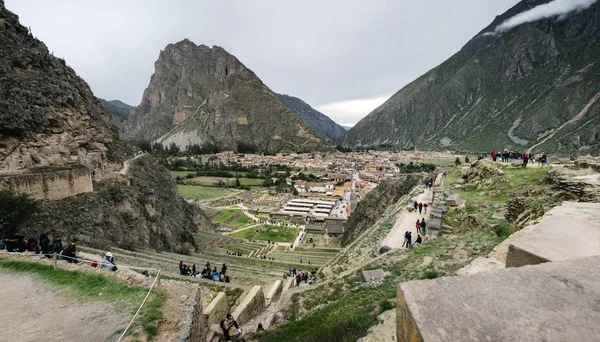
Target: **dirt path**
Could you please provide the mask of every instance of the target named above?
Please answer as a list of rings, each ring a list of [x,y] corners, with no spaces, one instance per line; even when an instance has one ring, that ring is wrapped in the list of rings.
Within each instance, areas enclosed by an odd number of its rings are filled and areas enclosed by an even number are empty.
[[[426,214],[419,214],[418,211],[414,212],[410,212],[404,211],[396,221],[393,228],[382,242],[381,246],[387,246],[393,249],[401,248],[404,238],[404,234],[407,230],[412,232],[412,241],[414,242],[417,237],[417,230],[415,224],[417,219],[425,218],[428,223],[429,217],[429,212]],[[433,190],[426,190],[415,198],[417,202],[427,203],[431,205]]]
[[[103,302],[80,302],[75,299],[72,292],[67,290],[56,291],[35,278],[31,276],[0,273],[0,307],[2,311],[0,318],[0,325],[2,329],[2,340],[10,341],[115,341],[118,337],[120,332],[126,327],[131,316],[130,312],[124,313],[115,305]]]
[[[119,174],[124,175],[124,176],[128,174],[130,166],[131,161],[132,161],[139,158],[140,157],[144,156],[146,154],[140,154],[142,155],[137,155],[134,157],[125,161],[124,161],[122,169],[118,172]]]

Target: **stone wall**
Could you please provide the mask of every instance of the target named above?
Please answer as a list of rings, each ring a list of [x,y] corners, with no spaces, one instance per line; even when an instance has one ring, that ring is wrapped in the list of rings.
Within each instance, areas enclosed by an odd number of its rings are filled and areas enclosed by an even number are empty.
[[[207,328],[214,324],[219,324],[221,320],[225,318],[227,313],[228,307],[228,303],[226,295],[224,292],[219,292],[217,295],[203,311],[204,320],[204,324]]]
[[[35,199],[40,200],[59,200],[77,195],[83,193],[93,192],[93,188],[91,172],[89,169],[82,167],[75,167],[71,168],[53,168],[33,169],[25,172],[5,173],[0,173],[0,190],[9,190],[13,192],[26,194]]]
[[[183,326],[179,335],[175,341],[178,342],[205,342],[206,329],[204,319],[202,307],[201,292],[201,288],[196,288],[195,290],[193,308],[183,322]]]
[[[241,326],[257,315],[265,309],[265,298],[261,286],[257,285],[252,288],[252,289],[244,299],[237,307],[232,314],[234,318]]]
[[[283,289],[283,284],[281,280],[277,280],[273,285],[267,295],[266,300],[269,305],[273,302],[277,301],[281,296]]]

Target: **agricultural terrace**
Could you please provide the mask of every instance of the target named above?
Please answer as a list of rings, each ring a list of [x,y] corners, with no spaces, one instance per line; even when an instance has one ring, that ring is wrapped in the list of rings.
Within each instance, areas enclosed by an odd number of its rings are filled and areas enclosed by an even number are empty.
[[[232,234],[229,236],[241,239],[254,240],[272,241],[286,243],[290,243],[294,242],[300,230],[301,229],[295,228],[275,226],[270,226],[268,225],[255,228],[246,229]]]

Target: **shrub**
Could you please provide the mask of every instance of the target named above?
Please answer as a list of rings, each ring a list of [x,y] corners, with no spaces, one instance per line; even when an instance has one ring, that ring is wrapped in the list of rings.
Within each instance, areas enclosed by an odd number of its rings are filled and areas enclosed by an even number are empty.
[[[438,277],[438,272],[435,270],[431,269],[424,271],[424,278],[427,279],[434,279]]]
[[[455,165],[457,166],[461,164],[460,158],[458,156],[455,160]]]
[[[386,299],[382,299],[378,304],[381,313],[392,309],[395,307],[394,303],[393,303]]]
[[[10,191],[2,190],[0,192],[0,236],[4,237],[15,234],[20,226],[30,219],[33,214],[38,211],[38,202],[35,200],[24,194],[16,194]]]

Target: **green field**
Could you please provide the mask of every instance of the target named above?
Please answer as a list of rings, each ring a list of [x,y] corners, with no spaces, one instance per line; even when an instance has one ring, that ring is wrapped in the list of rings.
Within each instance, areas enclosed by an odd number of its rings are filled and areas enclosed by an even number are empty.
[[[178,190],[181,196],[186,199],[204,200],[223,196],[235,193],[236,191],[232,189],[207,186],[178,185],[177,186]]]
[[[230,235],[232,237],[243,239],[282,242],[290,243],[294,242],[300,230],[296,228],[281,227],[275,226],[265,226],[264,228],[258,227],[244,230]]]
[[[233,227],[244,227],[255,223],[251,218],[246,215],[242,213],[240,209],[221,209],[221,215],[217,216],[213,221],[221,224],[222,225]],[[229,222],[225,222],[235,216],[238,212],[240,215]]]

